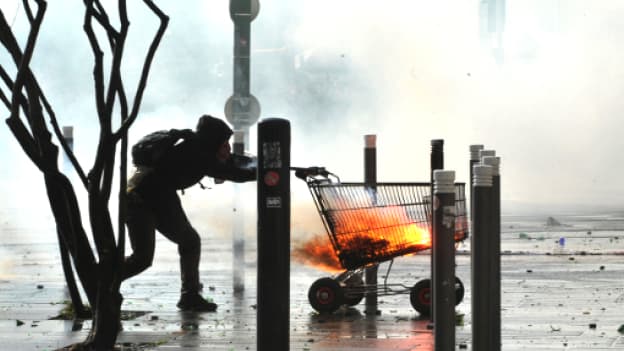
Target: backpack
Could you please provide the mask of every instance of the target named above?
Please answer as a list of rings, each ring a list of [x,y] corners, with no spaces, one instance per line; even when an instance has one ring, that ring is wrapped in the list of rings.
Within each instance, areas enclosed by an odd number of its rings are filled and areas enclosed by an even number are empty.
[[[169,130],[162,130],[151,133],[142,138],[132,147],[131,152],[132,161],[135,166],[154,167],[158,164],[162,157],[168,153],[179,140],[188,138],[194,134],[190,129],[179,130],[175,129]]]

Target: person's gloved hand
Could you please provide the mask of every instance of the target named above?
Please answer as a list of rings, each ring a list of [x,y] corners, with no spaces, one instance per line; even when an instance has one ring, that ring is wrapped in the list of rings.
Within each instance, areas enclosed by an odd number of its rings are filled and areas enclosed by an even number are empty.
[[[316,167],[301,168],[297,168],[295,172],[295,176],[305,181],[307,177],[321,176],[326,177],[330,174],[329,173],[324,167],[318,167],[314,166]]]

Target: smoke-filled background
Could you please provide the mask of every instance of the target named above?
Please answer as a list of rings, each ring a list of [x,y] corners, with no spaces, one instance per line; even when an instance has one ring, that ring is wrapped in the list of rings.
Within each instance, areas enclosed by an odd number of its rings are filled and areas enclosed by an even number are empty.
[[[456,170],[458,181],[468,181],[469,144],[483,144],[501,156],[503,213],[622,209],[624,185],[619,176],[624,170],[621,109],[624,102],[624,49],[624,2],[617,0],[507,0],[504,12],[492,13],[491,0],[292,1],[260,0],[260,14],[252,23],[251,46],[251,91],[260,101],[263,117],[282,117],[292,121],[292,164],[298,166],[321,165],[340,175],[343,180],[363,181],[363,134],[378,134],[378,181],[428,181],[430,139],[445,139],[445,168]],[[199,115],[206,113],[222,117],[225,102],[232,93],[233,29],[227,1],[165,0],[157,2],[170,17],[170,24],[155,58],[139,117],[130,134],[131,144],[147,132],[159,129],[194,127]],[[76,154],[87,171],[93,162],[98,126],[94,108],[92,73],[93,60],[82,26],[83,9],[73,0],[50,0],[32,66],[62,125],[74,125]],[[24,220],[37,216],[50,219],[42,179],[5,126],[0,128],[1,208],[29,208]],[[190,216],[202,226],[212,226],[227,234],[233,214],[231,185],[215,185],[206,180],[210,190],[191,189],[182,197]],[[138,1],[129,2],[131,27],[123,68],[126,89],[133,92],[148,45],[158,25],[156,18]],[[323,230],[304,183],[293,178],[293,224],[303,232]],[[17,0],[2,0],[0,7],[23,43],[27,34],[27,21]],[[251,217],[245,224],[254,227],[255,187],[250,183],[245,208]],[[3,51],[0,64],[14,73],[14,67]],[[255,131],[252,127],[250,152],[255,153]]]

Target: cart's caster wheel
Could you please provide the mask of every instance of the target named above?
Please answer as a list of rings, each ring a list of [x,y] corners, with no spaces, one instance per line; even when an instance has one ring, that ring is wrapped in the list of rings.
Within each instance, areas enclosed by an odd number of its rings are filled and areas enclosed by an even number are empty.
[[[365,295],[363,291],[351,291],[350,287],[355,287],[360,288],[364,283],[363,279],[361,274],[355,274],[345,281],[344,282],[346,286],[344,293],[344,304],[349,306],[353,306],[357,305],[361,302]]]
[[[315,281],[311,286],[308,293],[308,299],[312,307],[317,311],[321,313],[330,313],[336,311],[344,302],[343,291],[339,283],[332,279],[327,277],[321,278]]]
[[[432,298],[431,279],[425,279],[416,283],[410,292],[410,301],[414,309],[422,315],[430,315],[431,311]],[[465,289],[462,281],[457,277],[455,277],[455,299],[456,297],[455,305],[460,304],[464,297]]]
[[[465,290],[463,282],[457,277],[455,279],[455,284],[456,300],[455,304],[456,306],[460,304],[463,300],[465,292]]]
[[[413,308],[421,315],[426,316],[430,315],[431,311],[431,305],[432,299],[431,292],[432,292],[430,279],[423,279],[415,284],[412,288],[410,292],[410,302]]]

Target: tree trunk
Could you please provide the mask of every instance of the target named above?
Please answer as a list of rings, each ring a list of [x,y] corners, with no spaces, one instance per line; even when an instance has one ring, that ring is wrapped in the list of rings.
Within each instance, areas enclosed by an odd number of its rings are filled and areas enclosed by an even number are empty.
[[[120,317],[121,306],[123,299],[115,282],[115,261],[112,256],[100,261],[100,266],[97,302],[93,319],[93,324],[87,339],[83,342],[81,347],[85,347],[84,350],[105,351],[113,350],[116,339],[120,329]]]
[[[81,216],[77,200],[72,186],[69,180],[62,174],[52,175],[44,174],[45,182],[50,204],[58,229],[62,236],[65,245],[68,249],[71,255],[75,265],[76,271],[82,284],[90,304],[93,308],[96,302],[97,294],[97,285],[98,275],[95,258],[86,234],[81,222]]]

